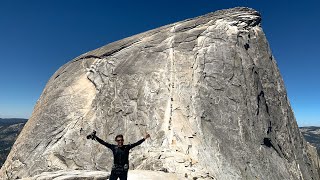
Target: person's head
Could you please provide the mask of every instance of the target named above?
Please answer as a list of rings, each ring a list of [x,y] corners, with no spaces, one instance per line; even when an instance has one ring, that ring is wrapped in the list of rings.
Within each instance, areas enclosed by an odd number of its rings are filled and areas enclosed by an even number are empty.
[[[118,146],[123,146],[124,138],[123,140],[123,136],[124,135],[120,134],[115,137],[115,141],[117,142]]]

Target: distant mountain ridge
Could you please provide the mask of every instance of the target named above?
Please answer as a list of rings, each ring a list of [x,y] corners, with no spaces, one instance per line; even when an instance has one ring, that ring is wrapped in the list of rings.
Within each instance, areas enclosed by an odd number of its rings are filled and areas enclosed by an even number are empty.
[[[11,125],[19,123],[26,123],[28,119],[20,118],[0,118],[0,126],[7,125]]]
[[[17,137],[21,131],[28,119],[18,118],[0,118],[0,167],[2,166],[8,155],[12,146],[14,143]]]
[[[318,154],[320,157],[320,127],[312,126],[308,126],[310,127],[301,127],[299,128],[301,132],[304,136],[305,140],[310,143],[317,148]]]

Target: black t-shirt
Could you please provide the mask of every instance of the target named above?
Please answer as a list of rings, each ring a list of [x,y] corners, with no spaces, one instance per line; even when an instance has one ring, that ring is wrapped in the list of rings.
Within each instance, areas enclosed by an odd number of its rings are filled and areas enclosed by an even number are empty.
[[[120,165],[122,166],[126,164],[129,164],[129,150],[139,145],[145,141],[145,139],[144,138],[135,143],[126,145],[121,146],[123,147],[118,147],[118,145],[110,144],[104,141],[98,137],[95,137],[96,140],[100,143],[106,146],[107,147],[112,150],[114,159],[114,165]]]

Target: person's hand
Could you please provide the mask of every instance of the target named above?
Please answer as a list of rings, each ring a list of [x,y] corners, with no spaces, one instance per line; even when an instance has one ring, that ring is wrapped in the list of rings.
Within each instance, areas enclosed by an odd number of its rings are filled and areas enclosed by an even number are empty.
[[[143,138],[146,139],[150,137],[150,134],[146,133],[145,137]]]
[[[87,139],[91,139],[94,140],[96,136],[96,131],[94,131],[89,135],[88,134]]]

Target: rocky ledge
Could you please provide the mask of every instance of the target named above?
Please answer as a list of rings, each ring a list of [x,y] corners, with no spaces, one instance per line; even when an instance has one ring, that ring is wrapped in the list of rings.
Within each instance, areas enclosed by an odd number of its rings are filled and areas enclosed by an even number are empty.
[[[59,170],[61,171],[49,172],[45,172],[39,175],[29,178],[24,178],[20,180],[80,180],[78,179],[85,180],[107,180],[111,174],[103,171],[76,170],[72,170],[68,171]],[[170,173],[160,172],[141,170],[132,170],[128,172],[128,180],[165,180],[163,179],[172,180],[178,180],[177,176],[174,174]]]

